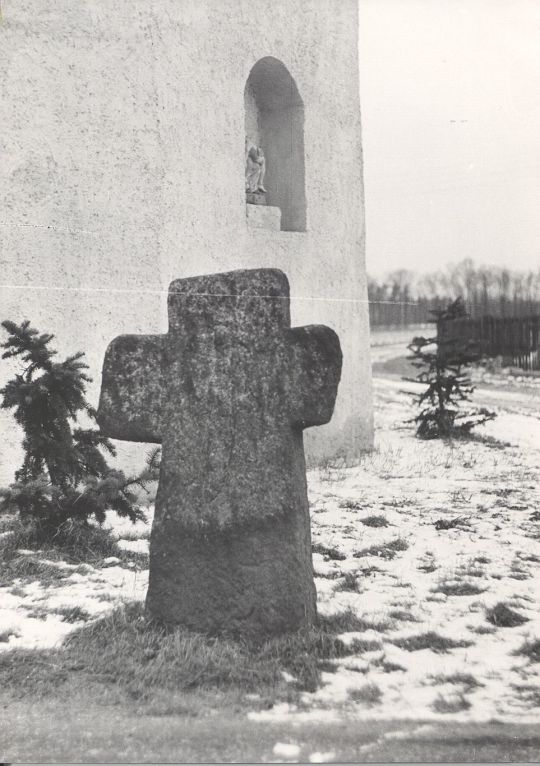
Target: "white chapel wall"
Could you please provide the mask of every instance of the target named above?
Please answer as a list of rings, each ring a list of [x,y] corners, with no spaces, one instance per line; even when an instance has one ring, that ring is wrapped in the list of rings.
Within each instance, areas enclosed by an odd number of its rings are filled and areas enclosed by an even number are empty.
[[[365,270],[357,48],[356,0],[166,0],[81,0],[52,3],[47,0],[2,0],[3,23],[0,27],[0,158],[0,203],[3,209],[0,230],[0,315],[15,320],[30,319],[40,330],[55,333],[60,355],[85,350],[93,381],[89,394],[97,404],[102,360],[107,343],[118,334],[166,331],[166,290],[171,279],[236,268],[269,266],[284,269],[291,283],[293,323],[327,323],[339,332],[344,352],[343,378],[333,423],[306,435],[311,450],[324,451],[338,447],[346,428],[349,447],[356,452],[372,443],[372,414]],[[267,55],[281,61],[293,77],[303,101],[306,221],[305,231],[258,231],[247,227],[244,188],[245,85],[254,64]],[[0,413],[0,483],[5,483],[16,466],[14,455],[19,438],[7,413]],[[11,371],[0,364],[0,386]],[[141,454],[135,446],[122,445],[123,452]]]

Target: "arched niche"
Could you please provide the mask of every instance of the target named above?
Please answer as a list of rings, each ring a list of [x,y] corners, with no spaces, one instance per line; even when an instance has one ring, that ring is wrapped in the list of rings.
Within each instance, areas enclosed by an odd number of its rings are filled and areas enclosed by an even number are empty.
[[[265,186],[267,190],[267,204],[281,208],[281,229],[288,231],[306,231],[305,169],[304,152],[304,105],[295,82],[288,70],[277,58],[266,57],[259,60],[252,68],[245,87],[245,134],[255,143],[262,147],[266,160]]]

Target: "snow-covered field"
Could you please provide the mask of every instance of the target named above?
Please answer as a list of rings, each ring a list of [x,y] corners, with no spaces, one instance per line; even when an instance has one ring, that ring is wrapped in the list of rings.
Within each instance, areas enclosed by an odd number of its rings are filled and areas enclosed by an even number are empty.
[[[343,714],[380,718],[489,720],[498,719],[518,723],[540,721],[540,684],[537,674],[538,643],[533,657],[518,653],[522,646],[540,639],[539,584],[540,540],[540,420],[528,414],[504,412],[477,433],[486,438],[449,445],[415,440],[411,427],[402,424],[412,414],[408,398],[383,380],[375,381],[377,449],[354,468],[332,465],[309,472],[309,483],[315,568],[320,614],[331,615],[350,610],[359,617],[358,630],[341,635],[346,642],[355,642],[355,654],[325,665],[322,688],[313,693],[304,693],[299,706],[280,704],[267,711],[250,713],[251,718],[263,720],[337,719]],[[45,648],[59,643],[67,633],[125,601],[144,598],[148,572],[111,558],[100,568],[50,562],[65,569],[66,577],[49,585],[17,581],[0,588],[0,649]],[[123,547],[139,553],[147,550],[148,526],[122,523],[110,518]],[[520,624],[506,628],[489,622],[489,610],[501,601],[525,620]],[[41,557],[29,551],[20,554]]]

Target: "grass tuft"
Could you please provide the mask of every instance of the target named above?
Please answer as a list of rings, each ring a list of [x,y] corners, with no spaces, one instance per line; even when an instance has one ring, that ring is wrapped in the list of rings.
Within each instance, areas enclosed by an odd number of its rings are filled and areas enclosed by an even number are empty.
[[[479,635],[487,635],[495,633],[495,628],[483,625],[479,625],[477,626],[469,627],[469,630]]]
[[[454,697],[446,698],[440,695],[435,700],[432,705],[433,711],[443,714],[455,714],[466,710],[470,708],[471,704],[462,693]]]
[[[444,674],[433,675],[430,677],[433,684],[452,684],[464,686],[467,691],[483,686],[472,674],[457,672],[456,673],[444,675]]]
[[[345,509],[352,510],[361,510],[363,507],[358,501],[350,499],[346,499],[342,504],[341,502],[340,507]]]
[[[406,668],[398,664],[389,661],[383,660],[379,665],[383,671],[383,672],[388,673],[400,671],[405,672]]]
[[[397,553],[407,550],[409,546],[407,542],[401,538],[397,538],[389,542],[371,546],[371,547],[360,550],[352,555],[356,558],[359,558],[369,556],[374,556],[389,560],[393,559]]]
[[[515,650],[514,655],[519,655],[528,657],[531,662],[540,662],[540,639],[526,640],[519,649]]]
[[[522,701],[534,708],[540,708],[540,689],[538,686],[523,684],[512,684],[512,686],[520,697]]]
[[[335,560],[345,560],[347,556],[335,548],[329,547],[324,545],[320,543],[312,544],[312,552],[321,554],[328,559]]]
[[[98,566],[106,557],[115,556],[124,561],[134,561],[134,555],[120,549],[108,529],[71,521],[64,524],[52,539],[45,538],[39,526],[31,521],[23,521],[17,516],[11,516],[5,523],[10,534],[0,538],[0,584],[10,584],[16,577],[24,581],[38,580],[50,583],[63,579],[71,574],[72,570],[67,569],[63,570],[41,561],[37,557],[53,561],[63,561],[76,564],[87,563]],[[36,555],[21,555],[16,552],[20,549],[33,550]]]
[[[403,610],[396,609],[389,612],[389,618],[405,622],[418,622],[417,618],[411,613],[407,611]]]
[[[486,620],[496,627],[513,627],[521,625],[529,620],[525,617],[512,609],[502,602],[498,602],[493,608],[486,610]]]
[[[10,586],[16,578],[24,582],[39,581],[44,584],[54,586],[78,570],[72,568],[55,566],[55,562],[65,562],[69,564],[89,564],[95,567],[103,566],[104,559],[114,556],[125,566],[139,570],[148,569],[149,555],[121,550],[109,529],[72,521],[66,522],[52,539],[44,538],[39,526],[31,521],[23,521],[17,516],[11,516],[3,522],[10,534],[0,538],[0,586]],[[21,549],[34,551],[34,555],[22,555],[17,552]]]
[[[362,654],[367,652],[380,651],[382,647],[382,642],[375,640],[360,639],[356,638],[349,643],[349,647],[353,654]]]
[[[429,574],[434,572],[438,568],[435,563],[434,559],[430,558],[422,562],[418,567],[419,570]]]
[[[369,577],[378,573],[382,573],[386,570],[380,568],[375,565],[371,564],[372,565],[361,567],[359,568],[359,572],[365,577]]]
[[[0,548],[0,586],[7,586],[11,584],[15,578],[24,582],[39,581],[52,586],[57,582],[62,580],[72,574],[72,570],[65,569],[61,569],[51,564],[40,561],[33,557],[16,555],[16,552],[11,555],[3,556]]]
[[[335,589],[336,591],[357,592],[355,593],[361,592],[361,587],[359,583],[358,576],[358,572],[346,572],[343,576],[342,580],[338,584]]]
[[[486,591],[487,589],[475,584],[464,581],[460,581],[458,582],[442,582],[435,588],[431,591],[437,593],[442,593],[448,596],[464,596],[477,595]]]
[[[381,515],[371,515],[360,519],[360,522],[366,526],[375,528],[386,527],[390,524],[385,517]]]
[[[26,611],[26,615],[28,618],[35,619],[46,620],[48,616],[53,612],[43,607],[35,606],[30,606],[22,605]]]
[[[380,688],[374,683],[369,683],[357,688],[352,688],[348,690],[348,696],[351,701],[358,703],[362,703],[371,706],[380,702],[382,698],[382,693]]]
[[[527,553],[523,552],[523,553],[518,552],[516,555],[519,560],[523,562],[540,563],[540,557],[535,554],[531,553]]]
[[[318,667],[321,672],[323,672],[335,674],[338,670],[338,666],[331,660],[323,660],[318,663]]]
[[[436,653],[445,653],[454,648],[462,648],[470,646],[473,642],[465,640],[456,640],[444,637],[432,631],[405,638],[392,639],[392,643],[399,648],[408,651],[417,651],[426,649],[430,649]]]
[[[10,588],[8,592],[12,595],[16,597],[22,598],[26,596],[26,592],[25,588],[19,585],[14,585],[14,586]]]
[[[341,612],[327,616],[320,615],[318,619],[319,624],[325,631],[333,633],[362,632],[369,630],[384,631],[388,629],[387,623],[375,623],[358,616],[352,609],[348,609]]]
[[[73,623],[82,621],[86,622],[91,618],[88,612],[78,606],[73,607],[61,607],[54,610],[54,612],[62,617],[64,622]]]

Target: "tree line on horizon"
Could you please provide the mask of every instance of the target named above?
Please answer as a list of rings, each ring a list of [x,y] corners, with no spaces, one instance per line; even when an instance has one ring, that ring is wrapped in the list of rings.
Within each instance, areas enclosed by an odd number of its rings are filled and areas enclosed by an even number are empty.
[[[404,326],[429,322],[433,317],[431,312],[440,310],[461,296],[467,312],[472,317],[492,316],[497,317],[519,317],[540,315],[540,270],[519,271],[503,267],[476,265],[472,259],[465,259],[460,262],[447,265],[442,269],[421,273],[406,269],[401,269],[390,272],[380,279],[368,275],[368,295],[371,326]]]

